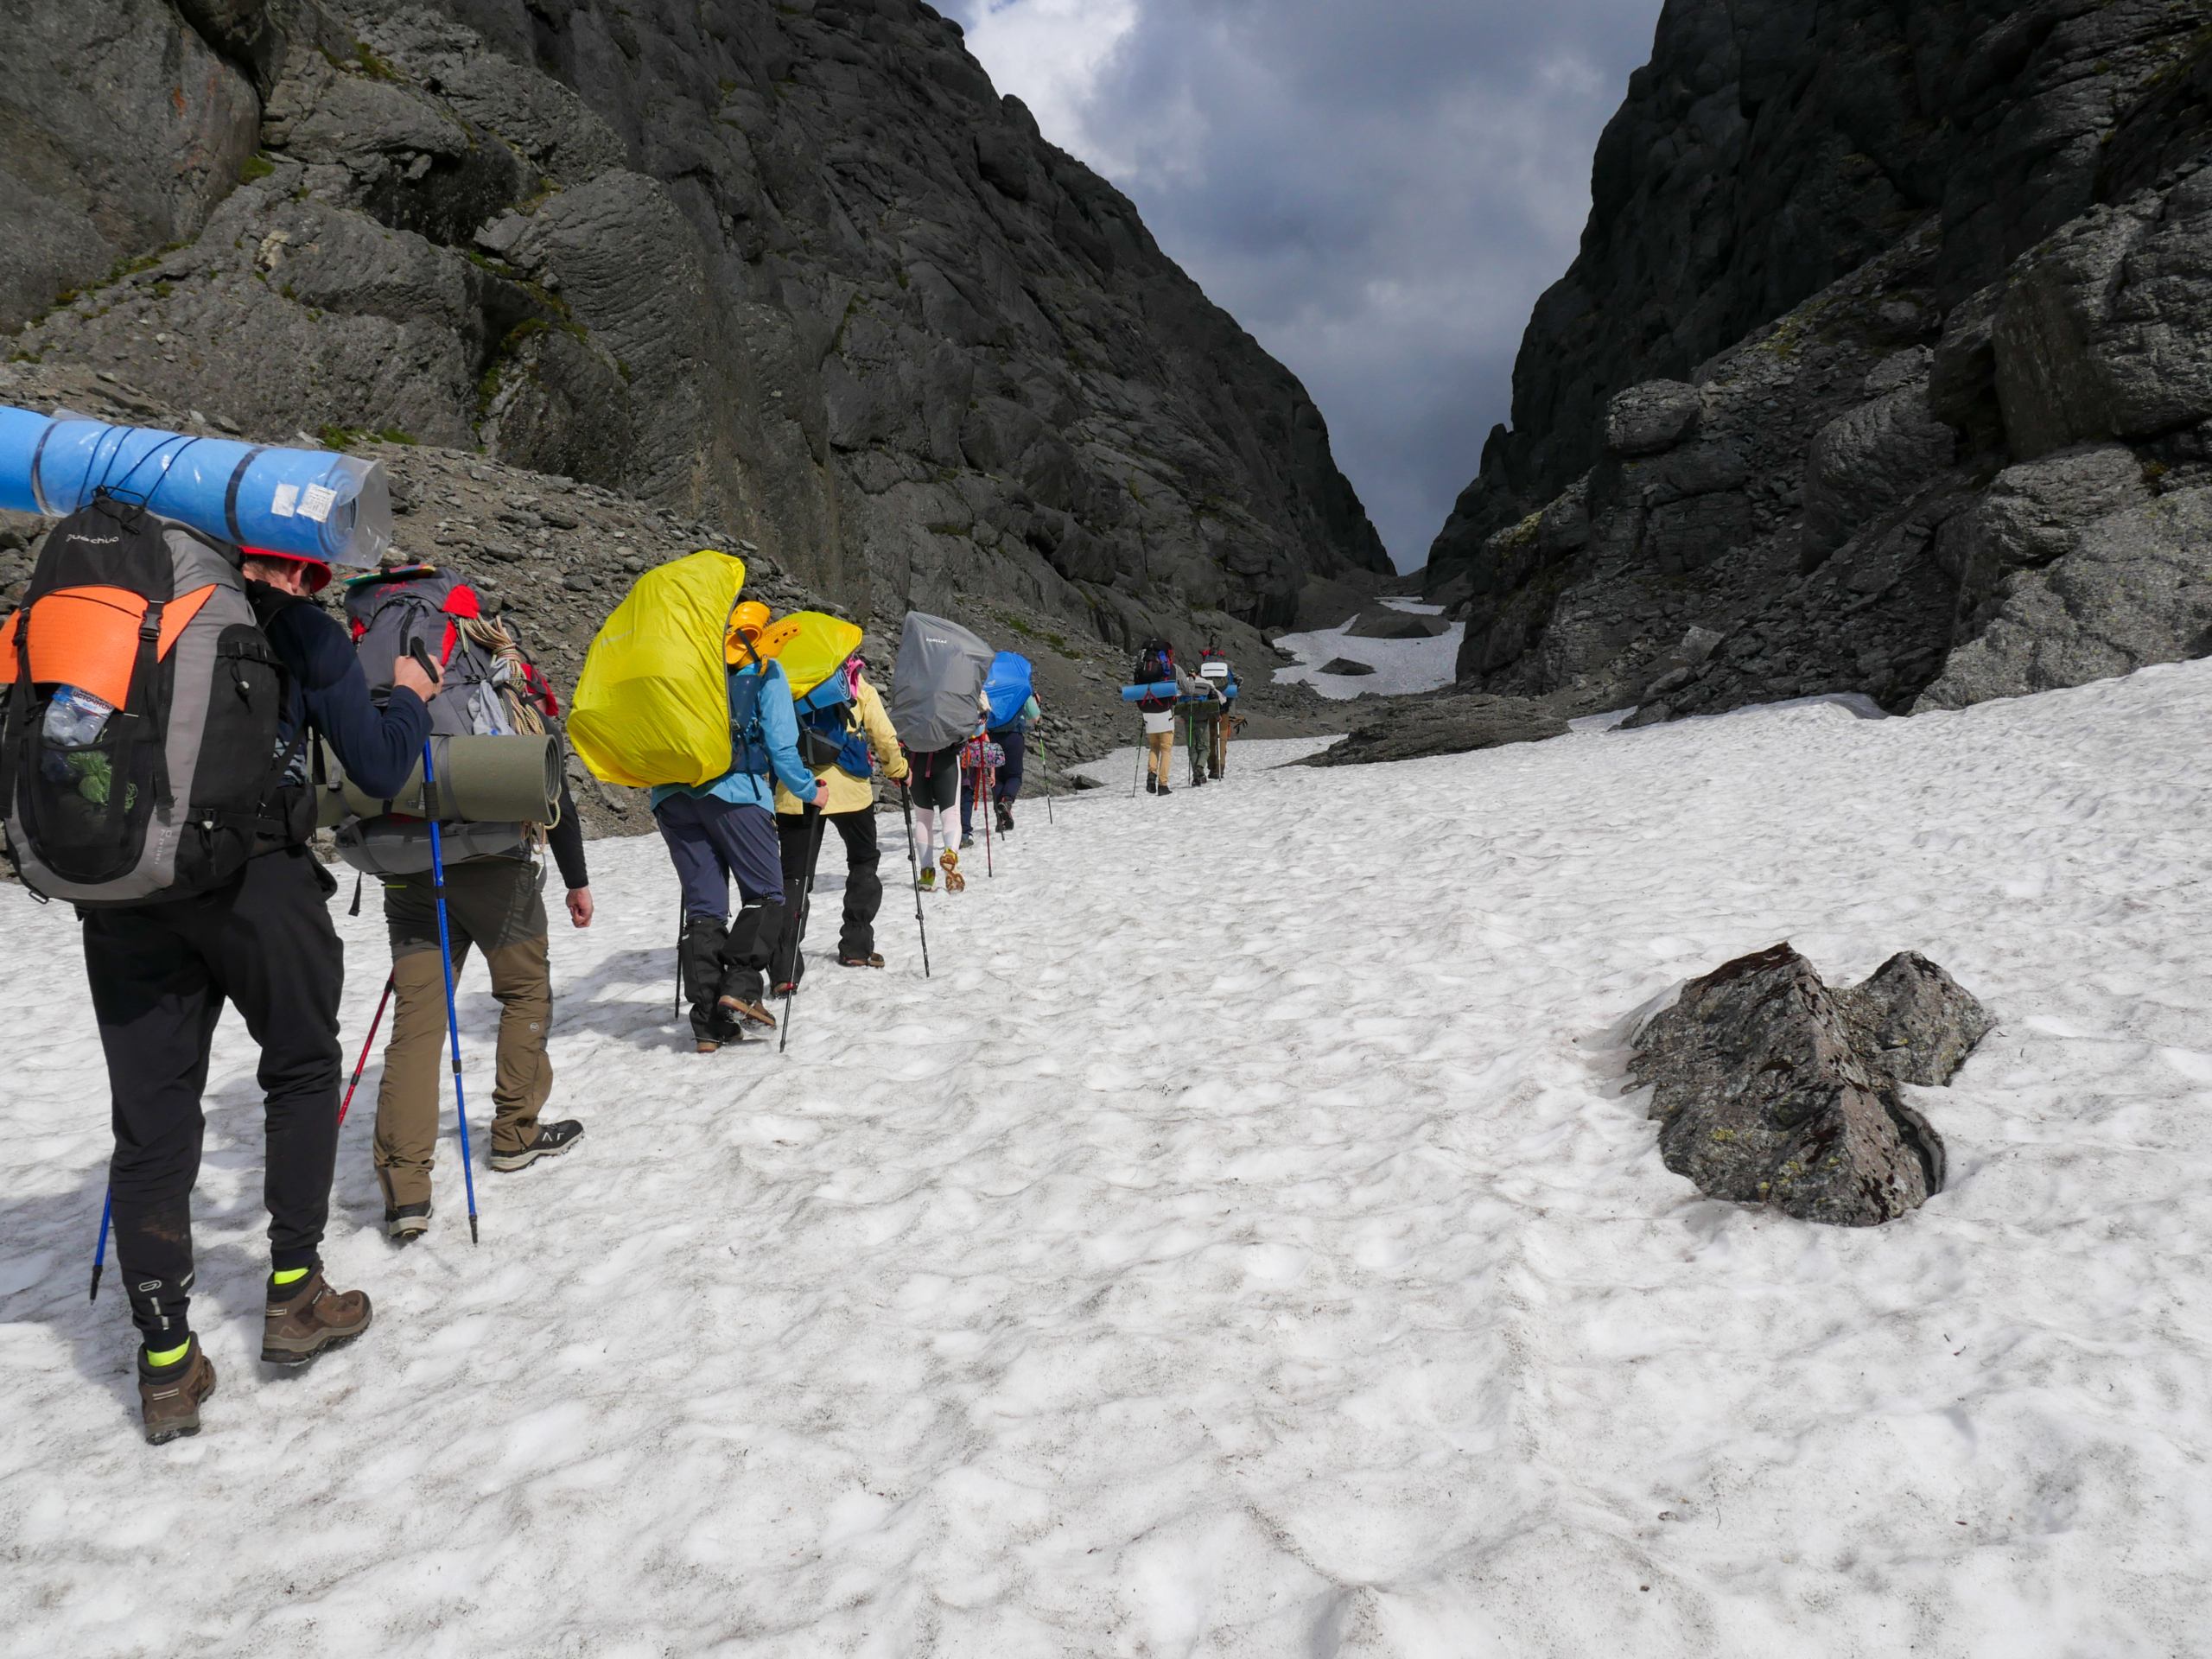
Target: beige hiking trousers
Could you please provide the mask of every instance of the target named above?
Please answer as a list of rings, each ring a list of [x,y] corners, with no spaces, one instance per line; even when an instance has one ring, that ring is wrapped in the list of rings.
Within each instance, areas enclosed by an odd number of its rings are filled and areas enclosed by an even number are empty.
[[[450,867],[446,873],[448,918],[457,991],[472,945],[484,950],[493,995],[502,1006],[493,1090],[492,1151],[515,1152],[531,1144],[555,1077],[545,1044],[552,1010],[545,916],[534,866],[512,859],[487,859]],[[389,1207],[428,1201],[448,1058],[443,961],[438,946],[435,889],[428,874],[386,878],[385,911],[394,955],[394,1014],[378,1105],[373,1149],[376,1170]]]

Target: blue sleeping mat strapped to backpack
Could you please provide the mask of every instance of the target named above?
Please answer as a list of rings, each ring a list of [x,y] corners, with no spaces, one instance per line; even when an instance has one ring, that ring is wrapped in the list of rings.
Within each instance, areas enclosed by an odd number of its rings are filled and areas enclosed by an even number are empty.
[[[1179,696],[1177,684],[1171,681],[1142,685],[1124,686],[1121,692],[1122,700],[1134,702],[1147,699],[1174,699]]]
[[[329,452],[273,448],[143,428],[121,427],[67,412],[52,417],[0,405],[0,509],[67,517],[105,491],[221,541],[344,565],[373,569],[391,543],[391,512],[384,464]]]

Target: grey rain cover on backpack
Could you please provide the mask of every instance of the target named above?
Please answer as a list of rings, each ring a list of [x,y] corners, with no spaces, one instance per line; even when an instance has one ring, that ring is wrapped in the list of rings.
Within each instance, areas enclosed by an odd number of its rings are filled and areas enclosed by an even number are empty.
[[[965,627],[940,618],[911,611],[906,616],[893,676],[890,715],[896,731],[911,753],[921,755],[962,742],[976,732],[980,696],[995,655],[992,648]]]

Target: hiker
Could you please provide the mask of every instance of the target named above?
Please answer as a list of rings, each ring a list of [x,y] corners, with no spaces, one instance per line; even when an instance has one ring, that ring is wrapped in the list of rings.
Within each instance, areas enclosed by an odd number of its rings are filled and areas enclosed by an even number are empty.
[[[919,884],[924,891],[935,890],[938,873],[935,860],[946,855],[953,859],[948,873],[959,866],[949,827],[950,812],[964,797],[963,753],[970,738],[966,738],[922,755],[908,754],[914,817],[913,840],[920,867]],[[987,705],[979,705],[973,732],[982,732],[988,711]],[[970,842],[964,836],[958,844],[964,849]]]
[[[454,860],[451,838],[442,880],[453,975],[457,984],[473,944],[482,950],[500,1010],[488,1166],[510,1173],[568,1150],[584,1132],[579,1120],[539,1121],[555,1078],[546,1045],[553,1012],[548,931],[541,874],[526,825],[507,848]],[[389,689],[384,667],[422,644],[442,665],[442,690],[429,705],[434,735],[540,735],[559,707],[507,628],[482,614],[476,593],[455,576],[420,563],[398,563],[346,582],[346,614],[374,698]],[[446,963],[438,924],[439,885],[430,870],[397,874],[364,860],[379,875],[392,960],[393,1022],[378,1102],[372,1153],[389,1239],[404,1245],[429,1228],[448,1014]],[[572,926],[588,928],[594,914],[580,823],[564,773],[557,821],[543,837],[559,869]]]
[[[760,655],[756,646],[770,617],[767,606],[749,601],[734,606],[725,645],[733,762],[721,776],[700,785],[663,785],[652,790],[652,807],[682,884],[685,918],[680,959],[697,1053],[712,1055],[725,1045],[744,1041],[747,1024],[772,1029],[777,1022],[763,1001],[764,978],[783,928],[786,898],[775,817],[772,778],[799,799],[821,808],[829,799],[830,789],[806,767],[797,749],[798,725],[782,665]],[[740,889],[741,906],[734,926],[729,921],[728,886],[733,880]]]
[[[837,961],[848,968],[884,967],[884,959],[874,949],[874,924],[882,897],[873,772],[879,763],[893,783],[906,781],[909,766],[880,694],[866,677],[864,659],[856,652],[804,702],[811,706],[798,716],[801,730],[816,733],[825,749],[835,741],[838,751],[813,772],[826,791],[818,824],[810,820],[799,798],[779,783],[775,798],[785,890],[804,890],[814,877],[809,858],[818,859],[821,839],[833,827],[846,848],[847,873]],[[787,995],[804,976],[798,905],[787,906],[776,957],[777,991]]]
[[[1164,796],[1173,792],[1169,783],[1173,750],[1176,702],[1170,696],[1145,696],[1137,702],[1142,716],[1146,758],[1146,793]],[[1133,684],[1141,687],[1173,683],[1180,690],[1181,677],[1177,672],[1173,648],[1162,639],[1147,639],[1138,657]]]
[[[261,807],[222,823],[213,806],[191,809],[205,849],[226,843],[243,862],[237,874],[195,891],[178,855],[173,880],[154,902],[79,909],[88,977],[109,1074],[116,1144],[109,1172],[117,1259],[141,1343],[137,1365],[145,1438],[154,1445],[199,1432],[199,1408],[217,1381],[188,1317],[194,1272],[190,1206],[205,1133],[202,1099],[213,1035],[226,1000],[236,1005],[260,1049],[270,1257],[260,1357],[272,1365],[301,1366],[368,1329],[373,1311],[367,1294],[332,1288],[318,1255],[327,1224],[338,1135],[343,950],[326,906],[337,884],[307,846],[314,826],[308,746],[319,735],[365,791],[396,796],[421,754],[439,681],[410,660],[391,664],[391,693],[378,708],[343,629],[308,598],[330,582],[327,562],[216,543],[172,522],[99,501],[50,533],[26,613],[35,656],[42,588],[68,588],[73,564],[108,584],[152,580],[189,600],[220,636],[195,670],[182,644],[170,659],[175,693],[149,707],[156,739],[173,745],[185,721],[205,721],[194,801],[220,797],[219,774],[270,754],[248,793]],[[252,738],[219,742],[219,728],[247,719],[265,721]],[[137,732],[114,739],[125,760]],[[263,685],[284,690],[257,705]]]
[[[999,652],[984,690],[986,742],[996,745],[1002,754],[991,794],[996,833],[1006,835],[1015,828],[1012,807],[1021,791],[1027,723],[1041,718],[1041,708],[1033,693],[1032,666],[1027,659],[1012,652]],[[972,845],[972,815],[983,780],[979,771],[963,783],[961,846],[963,849]]]
[[[923,891],[934,891],[938,871],[933,855],[943,862],[950,892],[964,887],[949,831],[940,836],[940,816],[951,810],[960,791],[960,750],[988,721],[986,685],[995,659],[991,648],[971,632],[945,619],[909,611],[905,619],[893,674],[890,717],[910,760],[914,818],[912,838],[920,865],[916,883]]]
[[[1177,666],[1173,674],[1179,694],[1177,710],[1183,722],[1192,787],[1201,786],[1207,781],[1205,758],[1217,742],[1225,701],[1211,681]]]
[[[1243,723],[1234,713],[1238,688],[1232,666],[1214,641],[1202,654],[1197,672],[1213,687],[1218,703],[1215,717],[1209,722],[1207,759],[1208,776],[1214,780],[1222,779],[1226,770],[1227,751],[1235,728]]]

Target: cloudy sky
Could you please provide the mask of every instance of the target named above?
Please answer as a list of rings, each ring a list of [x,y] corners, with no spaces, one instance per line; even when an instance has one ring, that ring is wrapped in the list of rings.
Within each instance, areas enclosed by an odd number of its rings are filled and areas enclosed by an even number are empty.
[[[1659,0],[939,0],[1001,88],[1028,102],[1047,137],[1091,164],[1134,198],[1164,247],[1306,384],[1329,421],[1337,453],[1402,569],[1415,567],[1476,466],[1485,432],[1509,414],[1510,365],[1535,296],[1567,269],[1587,213],[1589,162],[1599,130],[1623,98],[1629,73],[1648,58]]]

